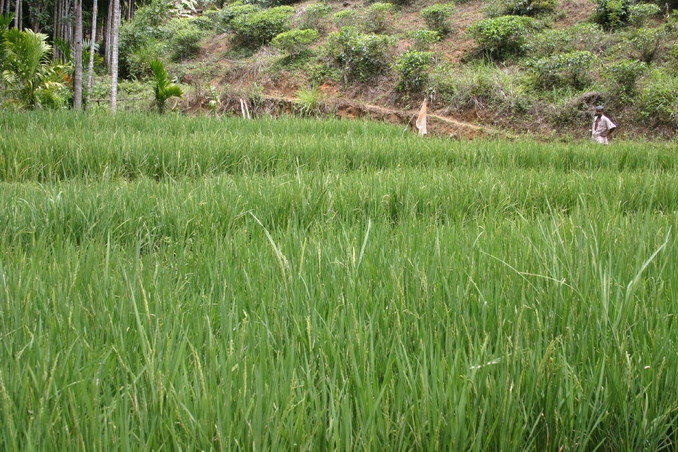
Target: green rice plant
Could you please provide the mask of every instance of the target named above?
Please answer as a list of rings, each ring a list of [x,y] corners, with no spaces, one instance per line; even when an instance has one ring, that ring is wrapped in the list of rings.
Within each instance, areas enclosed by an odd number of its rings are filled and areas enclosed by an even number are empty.
[[[164,449],[351,450],[379,447],[391,450],[550,450],[554,448],[669,449],[675,444],[677,360],[673,318],[678,287],[678,159],[671,144],[617,142],[612,153],[587,143],[545,144],[529,141],[480,141],[467,143],[403,136],[400,128],[355,121],[250,120],[137,115],[73,115],[66,112],[0,113],[0,184],[0,450],[28,450],[46,444],[58,450]]]

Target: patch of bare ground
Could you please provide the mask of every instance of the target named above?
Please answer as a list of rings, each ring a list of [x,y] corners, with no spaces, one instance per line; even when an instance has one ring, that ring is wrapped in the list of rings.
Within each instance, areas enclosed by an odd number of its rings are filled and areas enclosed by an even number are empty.
[[[587,20],[591,17],[595,9],[595,3],[591,0],[561,0],[556,7],[556,16],[557,18],[554,24],[555,28],[565,28]]]

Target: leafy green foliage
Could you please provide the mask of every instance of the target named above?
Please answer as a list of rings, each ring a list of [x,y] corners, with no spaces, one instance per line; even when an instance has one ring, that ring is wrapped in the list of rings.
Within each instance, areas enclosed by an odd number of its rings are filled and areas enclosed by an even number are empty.
[[[68,94],[64,80],[67,67],[63,65],[53,65],[49,58],[52,49],[48,43],[46,34],[36,33],[29,29],[24,31],[13,28],[9,30],[3,30],[0,34],[0,51],[3,55],[1,71],[2,79],[6,89],[6,95],[20,106],[31,109],[43,107],[58,107],[63,106]]]
[[[569,52],[577,50],[590,50],[591,42],[603,33],[602,29],[599,25],[590,23],[582,23],[565,28],[553,29],[549,29],[532,34],[528,38],[524,43],[522,48],[524,53],[533,57],[542,57],[552,55],[556,53]]]
[[[537,28],[537,23],[535,19],[527,17],[517,16],[503,16],[501,17],[484,19],[473,24],[468,31],[476,40],[481,50],[484,50],[492,56],[504,56],[520,52],[526,41],[526,35]]]
[[[648,65],[644,62],[633,60],[621,60],[621,61],[604,66],[603,76],[612,82],[617,88],[619,95],[626,96],[632,95],[635,91],[637,79],[648,69]]]
[[[593,18],[595,22],[607,29],[613,29],[618,28],[626,24],[629,19],[629,10],[634,0],[596,0],[597,4]]]
[[[184,94],[178,85],[171,83],[167,72],[163,64],[160,60],[154,60],[149,63],[154,75],[154,91],[156,106],[159,113],[164,113],[166,106],[166,101],[172,97],[180,97]]]
[[[318,30],[319,32],[323,32],[326,27],[326,21],[328,16],[332,9],[331,6],[324,2],[323,1],[312,3],[306,6],[302,13],[302,28],[309,28]]]
[[[363,25],[364,29],[368,32],[373,33],[381,33],[385,32],[394,19],[396,11],[395,5],[391,3],[375,2],[368,6],[366,10]]]
[[[589,79],[588,72],[591,66],[598,59],[595,55],[588,51],[576,51],[572,52],[554,55],[537,59],[527,60],[526,65],[532,72],[537,82],[544,88],[548,88],[561,85],[568,85],[577,88],[583,87]]]
[[[410,33],[409,36],[413,41],[415,50],[424,51],[428,50],[430,46],[441,40],[443,38],[439,32],[432,30],[417,30]]]
[[[516,114],[522,114],[528,111],[533,105],[534,101],[525,88],[524,77],[514,70],[503,69],[491,64],[473,64],[460,68],[443,65],[437,66],[431,75],[429,85],[430,95],[446,103],[451,109],[461,111],[469,109],[482,110],[490,107],[499,111]]]
[[[361,33],[354,27],[342,27],[340,31],[330,34],[328,50],[331,58],[343,71],[345,80],[355,79],[365,81],[383,72],[389,67],[390,59],[390,50],[395,42],[394,38],[382,35]]]
[[[297,100],[297,111],[304,116],[313,116],[319,113],[323,105],[323,94],[318,86],[299,90],[296,94]]]
[[[451,27],[449,19],[454,11],[454,3],[443,3],[429,6],[421,10],[420,14],[423,18],[427,26],[432,30],[436,31],[442,35],[448,34],[451,30]]]
[[[340,28],[351,26],[355,26],[356,22],[358,19],[358,15],[355,10],[346,9],[338,12],[333,15],[333,20],[336,26]]]
[[[645,120],[648,120],[655,124],[663,124],[678,128],[678,77],[674,71],[669,71],[656,69],[652,73],[646,85],[642,90],[640,94],[640,117]]]
[[[198,27],[194,18],[176,18],[169,22],[166,26],[167,33],[170,38],[170,45],[171,56],[174,61],[178,61],[195,56],[200,51],[199,41],[204,36],[204,32]]]
[[[428,79],[427,69],[434,60],[434,55],[432,52],[408,51],[397,59],[394,66],[400,77],[398,84],[397,89],[401,91],[410,91],[422,89]]]
[[[296,29],[284,32],[275,36],[271,42],[272,46],[284,52],[290,56],[296,56],[308,49],[313,42],[318,39],[319,35],[318,31],[314,29]]]
[[[240,2],[236,2],[225,7],[220,12],[220,22],[221,26],[224,31],[232,31],[232,27],[231,24],[235,18],[261,11],[262,8],[258,6],[250,4],[244,4]]]
[[[629,22],[634,25],[643,25],[647,20],[656,15],[660,13],[661,9],[658,5],[651,3],[640,3],[632,5],[629,9]]]
[[[288,20],[294,12],[294,8],[287,6],[279,6],[272,8],[237,16],[231,21],[231,26],[234,33],[234,41],[242,47],[257,48],[269,43],[275,36],[289,29]]]
[[[597,4],[593,20],[607,29],[616,29],[624,26],[630,23],[641,25],[650,17],[659,13],[661,9],[657,5],[650,3],[642,3],[636,4],[635,0],[596,0]]]
[[[490,0],[484,7],[485,13],[490,17],[496,17],[509,15],[528,16],[534,16],[553,11],[558,4],[558,0]]]
[[[632,55],[644,62],[649,63],[653,61],[659,52],[668,34],[666,27],[658,27],[656,28],[639,28],[631,31],[625,42]]]

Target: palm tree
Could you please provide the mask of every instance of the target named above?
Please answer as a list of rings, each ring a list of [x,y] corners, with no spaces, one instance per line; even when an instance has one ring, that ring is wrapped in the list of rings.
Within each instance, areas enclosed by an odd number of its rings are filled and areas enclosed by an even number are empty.
[[[154,75],[155,83],[154,89],[156,104],[159,113],[163,113],[165,109],[166,100],[172,97],[180,97],[184,94],[179,86],[170,82],[167,72],[162,62],[158,60],[152,60],[150,65]]]
[[[117,108],[117,98],[118,76],[118,47],[119,35],[120,13],[120,0],[113,0],[112,36],[111,43],[112,50],[111,67],[112,82],[111,87],[111,96],[110,107],[112,112],[116,112]]]
[[[49,59],[52,49],[47,42],[47,35],[40,33],[36,33],[29,29],[24,31],[14,28],[3,33],[4,60],[2,76],[10,93],[16,93],[16,101],[29,108],[39,107],[46,103],[58,104],[61,100],[60,92],[65,86],[60,76],[62,76],[64,67],[59,65],[51,65]]]
[[[74,78],[74,104],[73,106],[75,110],[82,110],[82,75],[83,71],[82,58],[82,51],[83,45],[82,41],[83,37],[82,8],[82,0],[75,0],[75,33]]]
[[[87,83],[87,101],[89,101],[90,91],[91,93],[93,79],[94,57],[96,46],[97,17],[98,0],[93,0],[92,21],[92,29],[89,50],[88,76]]]

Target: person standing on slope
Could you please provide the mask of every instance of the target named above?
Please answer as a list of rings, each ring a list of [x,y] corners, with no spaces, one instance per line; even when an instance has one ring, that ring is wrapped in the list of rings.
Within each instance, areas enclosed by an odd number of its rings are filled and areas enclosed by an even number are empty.
[[[595,108],[596,111],[591,131],[592,135],[592,139],[598,143],[608,145],[612,133],[616,128],[616,126],[608,117],[604,115],[604,107],[600,105]]]

